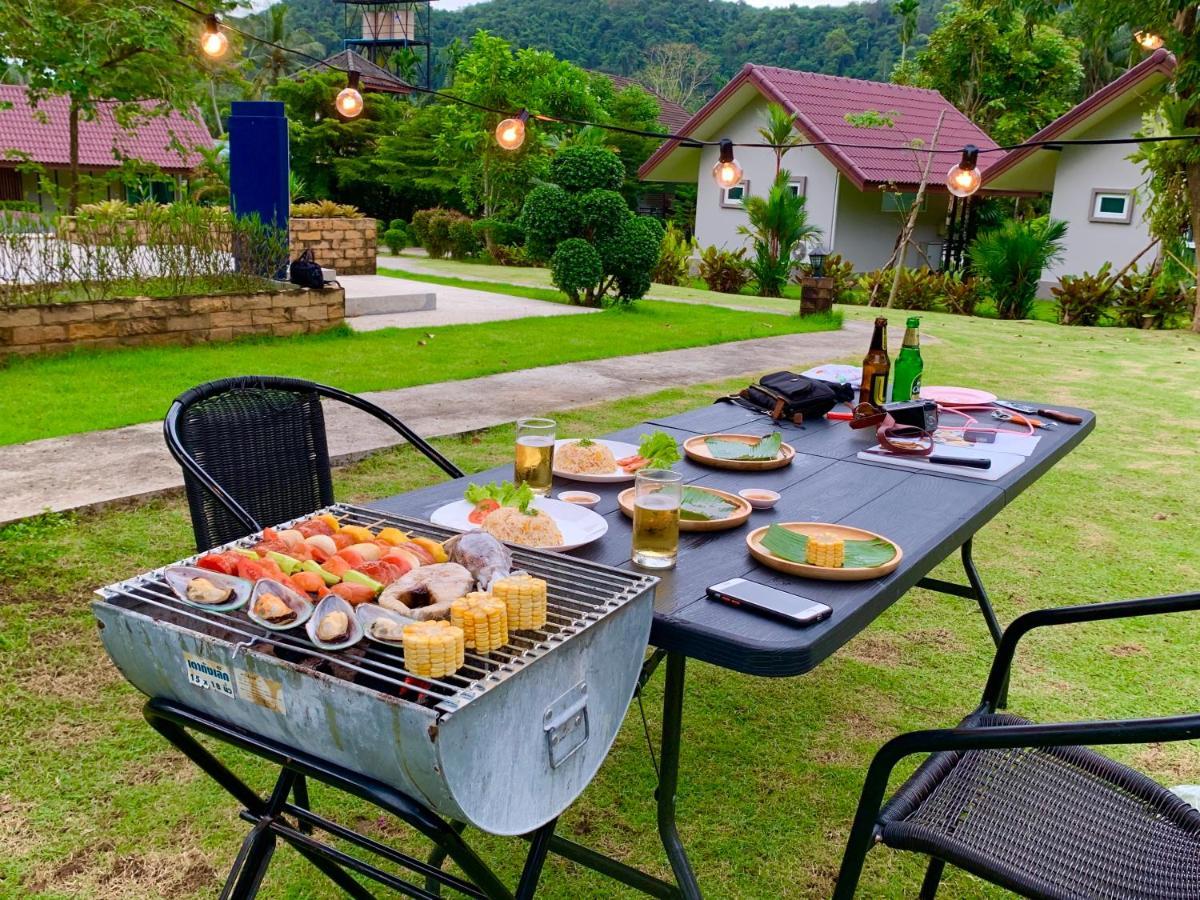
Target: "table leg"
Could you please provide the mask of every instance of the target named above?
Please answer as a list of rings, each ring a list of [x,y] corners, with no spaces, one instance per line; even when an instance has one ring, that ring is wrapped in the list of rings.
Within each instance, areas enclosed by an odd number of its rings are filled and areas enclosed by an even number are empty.
[[[667,653],[665,679],[659,783],[656,792],[658,826],[660,837],[676,879],[681,894],[686,898],[698,900],[702,895],[688,857],[677,830],[675,818],[675,804],[678,781],[686,657],[678,652]]]
[[[936,578],[926,577],[919,580],[916,586],[935,591],[974,600],[978,603],[994,643],[999,646],[1002,630],[990,601],[986,588],[974,563],[972,553],[972,539],[968,539],[961,547],[961,561],[969,583],[968,587]]]

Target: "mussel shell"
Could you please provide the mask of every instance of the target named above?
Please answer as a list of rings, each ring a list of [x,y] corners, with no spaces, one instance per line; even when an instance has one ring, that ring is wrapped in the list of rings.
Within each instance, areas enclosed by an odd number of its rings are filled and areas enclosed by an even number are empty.
[[[331,651],[345,649],[361,641],[364,635],[364,629],[353,608],[344,598],[331,593],[319,602],[305,625],[309,639],[319,648]],[[317,636],[317,630],[323,618],[334,611],[341,611],[347,616],[349,632],[347,638],[341,641],[331,643],[320,640]]]
[[[198,567],[181,565],[164,568],[164,578],[172,590],[181,601],[193,607],[214,612],[228,611],[240,608],[248,601],[253,589],[253,583],[245,579],[227,575]],[[187,598],[187,585],[191,580],[203,577],[219,588],[235,590],[231,600],[220,604],[200,603]]]
[[[374,635],[372,629],[374,622],[381,619],[389,620],[401,626],[413,623],[417,620],[386,609],[376,603],[361,604],[355,608],[355,614],[359,620],[364,630],[365,636],[370,640],[386,646],[397,647],[402,645],[402,641],[392,641],[379,638]]]
[[[310,600],[284,585],[272,579],[264,578],[256,581],[246,612],[247,616],[257,624],[268,629],[282,631],[297,627],[305,623],[312,615],[314,607]],[[254,612],[259,596],[264,593],[271,593],[281,598],[297,615],[294,619],[286,623],[274,623],[260,617]]]

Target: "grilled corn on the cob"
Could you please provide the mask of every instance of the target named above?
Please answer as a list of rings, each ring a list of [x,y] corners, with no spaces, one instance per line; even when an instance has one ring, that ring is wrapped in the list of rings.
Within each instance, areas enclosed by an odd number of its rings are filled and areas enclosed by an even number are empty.
[[[843,566],[845,546],[844,540],[825,534],[808,536],[806,554],[806,560],[808,564],[818,566],[835,568]]]
[[[465,636],[465,646],[481,653],[487,653],[508,643],[508,617],[507,604],[502,600],[484,592],[472,592],[452,602],[450,609],[450,623],[462,629]]]
[[[492,586],[492,593],[506,604],[508,616],[508,629],[513,630],[530,630],[543,628],[546,623],[547,584],[544,580],[524,574],[510,576],[494,582]]]
[[[455,672],[464,664],[465,654],[463,630],[443,620],[431,620],[413,623],[405,626],[403,631],[404,663],[406,669],[416,675],[432,678],[440,678]]]

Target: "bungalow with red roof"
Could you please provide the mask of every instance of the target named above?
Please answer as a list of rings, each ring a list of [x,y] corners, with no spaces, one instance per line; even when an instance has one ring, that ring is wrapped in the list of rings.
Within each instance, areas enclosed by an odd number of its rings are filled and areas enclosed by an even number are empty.
[[[954,152],[935,155],[907,264],[937,266],[945,236],[949,196],[944,183],[945,174],[966,144],[995,149],[996,144],[935,90],[748,64],[677,132],[681,136],[704,140],[730,139],[735,143],[760,143],[768,102],[778,103],[795,115],[795,128],[810,145],[792,150],[784,156],[783,167],[790,172],[792,189],[805,196],[809,221],[821,228],[826,249],[840,254],[861,271],[884,266],[894,250],[905,213],[915,198],[927,154],[913,151],[911,141],[930,149],[938,117],[945,114],[937,148]],[[717,146],[694,148],[674,138],[662,144],[638,171],[642,181],[697,183],[696,233],[699,245],[734,249],[750,243],[737,229],[748,222],[741,202],[746,195],[766,192],[774,177],[775,155],[768,147],[736,147],[735,156],[745,172],[741,185],[720,189],[709,175],[719,156]],[[854,126],[845,117],[874,111],[890,118],[892,125]]]
[[[113,105],[101,103],[94,118],[79,121],[79,160],[82,171],[94,175],[120,168],[126,160],[134,160],[154,167],[172,177],[173,184],[159,182],[143,185],[143,193],[117,183],[107,185],[102,196],[90,195],[86,199],[143,199],[148,195],[158,201],[169,201],[182,190],[183,179],[202,161],[197,148],[212,149],[213,140],[196,110],[190,118],[177,111],[141,117],[128,129],[118,122]],[[0,85],[0,201],[31,201],[47,212],[54,211],[54,197],[40,187],[38,175],[20,169],[22,163],[37,163],[54,185],[67,188],[69,164],[69,102],[65,96],[45,96],[35,106],[22,85]]]
[[[1043,273],[1041,291],[1045,297],[1062,276],[1096,272],[1109,261],[1115,274],[1148,246],[1151,240],[1147,219],[1151,198],[1143,187],[1147,178],[1140,165],[1129,159],[1135,148],[1125,145],[1069,145],[1056,148],[1024,148],[1011,151],[983,170],[983,190],[1019,189],[1052,195],[1049,215],[1068,222],[1063,258]],[[1158,104],[1164,85],[1174,77],[1175,57],[1161,48],[1035,134],[1030,141],[1129,138],[1142,128],[1143,116]]]

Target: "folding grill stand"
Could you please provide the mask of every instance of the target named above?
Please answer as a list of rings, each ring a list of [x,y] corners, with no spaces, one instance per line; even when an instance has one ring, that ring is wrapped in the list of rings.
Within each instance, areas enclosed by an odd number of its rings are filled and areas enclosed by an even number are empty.
[[[461,827],[450,824],[422,804],[384,784],[159,697],[147,702],[142,712],[150,725],[244,806],[241,817],[254,825],[243,843],[220,896],[224,900],[255,897],[268,867],[278,839],[282,838],[353,899],[370,900],[375,896],[348,874],[351,870],[418,900],[437,900],[443,885],[471,898],[522,900],[533,898],[557,820],[552,820],[528,836],[531,843],[516,891],[510,891],[461,837]],[[312,778],[367,801],[403,820],[427,837],[467,875],[469,882],[318,815],[309,810],[307,778]],[[269,798],[262,798],[197,741],[188,731],[200,732],[278,765],[281,771]],[[315,828],[423,876],[427,886],[421,887],[312,837]]]
[[[678,783],[686,654],[656,650],[647,658],[638,682],[639,692],[662,661],[666,659],[658,786],[655,792],[659,835],[676,881],[665,881],[554,833],[557,819],[526,836],[531,845],[514,895],[462,838],[463,824],[448,822],[423,805],[388,786],[163,699],[149,700],[143,712],[149,724],[244,806],[241,817],[255,826],[243,843],[220,900],[254,897],[263,879],[279,836],[353,898],[367,900],[374,896],[348,874],[349,869],[412,897],[431,900],[441,897],[440,887],[448,887],[474,898],[532,899],[549,851],[647,894],[667,900],[700,900],[702,893],[675,824],[675,796]],[[326,819],[308,810],[308,776],[374,804],[415,828],[436,845],[428,861],[419,860]],[[190,728],[280,765],[282,771],[269,798],[264,800],[187,733]],[[998,645],[1002,631],[972,557],[970,538],[961,546],[961,560],[970,586],[927,577],[917,582],[918,587],[977,601],[993,639]],[[418,886],[311,837],[314,827],[424,876],[425,885]],[[451,858],[470,879],[470,883],[441,870],[444,859]],[[1005,706],[1006,682],[998,706]],[[298,825],[294,828],[284,816],[291,816]]]

